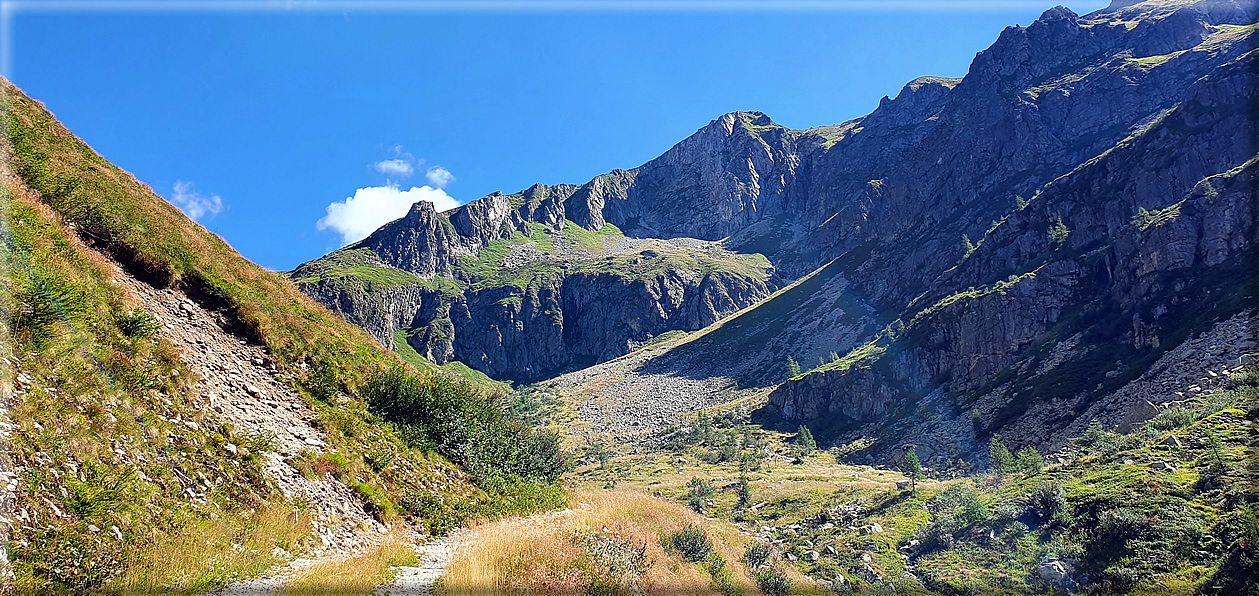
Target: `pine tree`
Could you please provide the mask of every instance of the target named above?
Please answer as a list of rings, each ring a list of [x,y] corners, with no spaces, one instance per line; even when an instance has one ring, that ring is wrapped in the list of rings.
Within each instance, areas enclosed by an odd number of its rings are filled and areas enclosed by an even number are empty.
[[[801,368],[799,364],[790,354],[787,358],[787,369],[790,377],[795,377],[801,375]]]
[[[1017,467],[1020,472],[1028,476],[1034,476],[1040,473],[1043,468],[1043,458],[1039,452],[1032,446],[1027,446],[1017,452]]]
[[[901,472],[911,481],[911,491],[916,493],[916,482],[923,477],[923,473],[921,463],[914,448],[910,447],[906,452],[901,462],[900,467]]]
[[[816,442],[811,432],[807,426],[801,425],[798,430],[797,445],[802,456],[807,456],[816,450]]]
[[[749,481],[746,476],[741,476],[739,480],[738,493],[737,491],[738,501],[736,505],[736,509],[743,509],[747,507],[751,504],[751,494]]]
[[[1001,439],[999,435],[994,434],[990,440],[989,459],[990,470],[999,476],[1015,470],[1015,459]]]

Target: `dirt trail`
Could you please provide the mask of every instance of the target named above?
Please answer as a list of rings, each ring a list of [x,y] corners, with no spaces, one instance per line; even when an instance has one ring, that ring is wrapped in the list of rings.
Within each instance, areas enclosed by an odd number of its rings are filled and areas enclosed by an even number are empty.
[[[444,574],[446,569],[453,560],[455,553],[466,536],[461,530],[424,545],[416,545],[419,562],[417,566],[397,568],[397,577],[393,583],[379,588],[376,593],[391,596],[415,596],[432,594],[438,579]]]

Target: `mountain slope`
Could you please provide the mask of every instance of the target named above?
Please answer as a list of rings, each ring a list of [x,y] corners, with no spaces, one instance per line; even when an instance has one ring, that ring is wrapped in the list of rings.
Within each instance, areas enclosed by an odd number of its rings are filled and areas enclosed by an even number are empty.
[[[4,173],[0,197],[0,333],[0,403],[4,405],[3,515],[5,593],[198,592],[254,576],[300,552],[350,551],[377,543],[388,524],[402,522],[436,534],[473,516],[492,516],[556,506],[564,498],[554,479],[564,465],[553,435],[537,432],[505,417],[492,397],[430,370],[409,369],[365,334],[303,295],[287,279],[250,263],[122,170],[108,163],[9,82],[2,80],[6,139],[0,150]],[[403,417],[390,408],[407,401],[429,406]]]

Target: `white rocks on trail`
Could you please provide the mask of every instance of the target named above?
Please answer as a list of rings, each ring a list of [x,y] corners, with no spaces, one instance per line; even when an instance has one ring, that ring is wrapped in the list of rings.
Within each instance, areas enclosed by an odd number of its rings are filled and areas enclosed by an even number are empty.
[[[446,567],[450,564],[461,541],[462,535],[459,531],[427,544],[415,546],[419,560],[416,566],[401,567],[396,569],[397,575],[394,582],[377,590],[376,594],[395,596],[417,596],[433,594],[436,581],[444,574]]]

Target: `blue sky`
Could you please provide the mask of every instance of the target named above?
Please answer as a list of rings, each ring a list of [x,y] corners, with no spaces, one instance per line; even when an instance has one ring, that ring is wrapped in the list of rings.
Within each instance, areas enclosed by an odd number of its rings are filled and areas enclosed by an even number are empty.
[[[467,202],[498,190],[509,193],[540,183],[582,183],[613,168],[630,168],[649,160],[724,112],[760,109],[785,126],[804,129],[862,116],[917,75],[964,76],[974,54],[989,46],[1006,25],[1027,25],[1054,2],[1044,2],[919,5],[878,10],[857,4],[811,5],[840,9],[772,9],[632,10],[388,11],[268,10],[155,12],[142,10],[48,11],[26,3],[10,15],[5,74],[105,157],[133,174],[222,236],[245,256],[269,268],[286,270],[341,246],[415,199],[431,199],[441,206]],[[1067,3],[1080,14],[1105,7],[1105,0]]]

